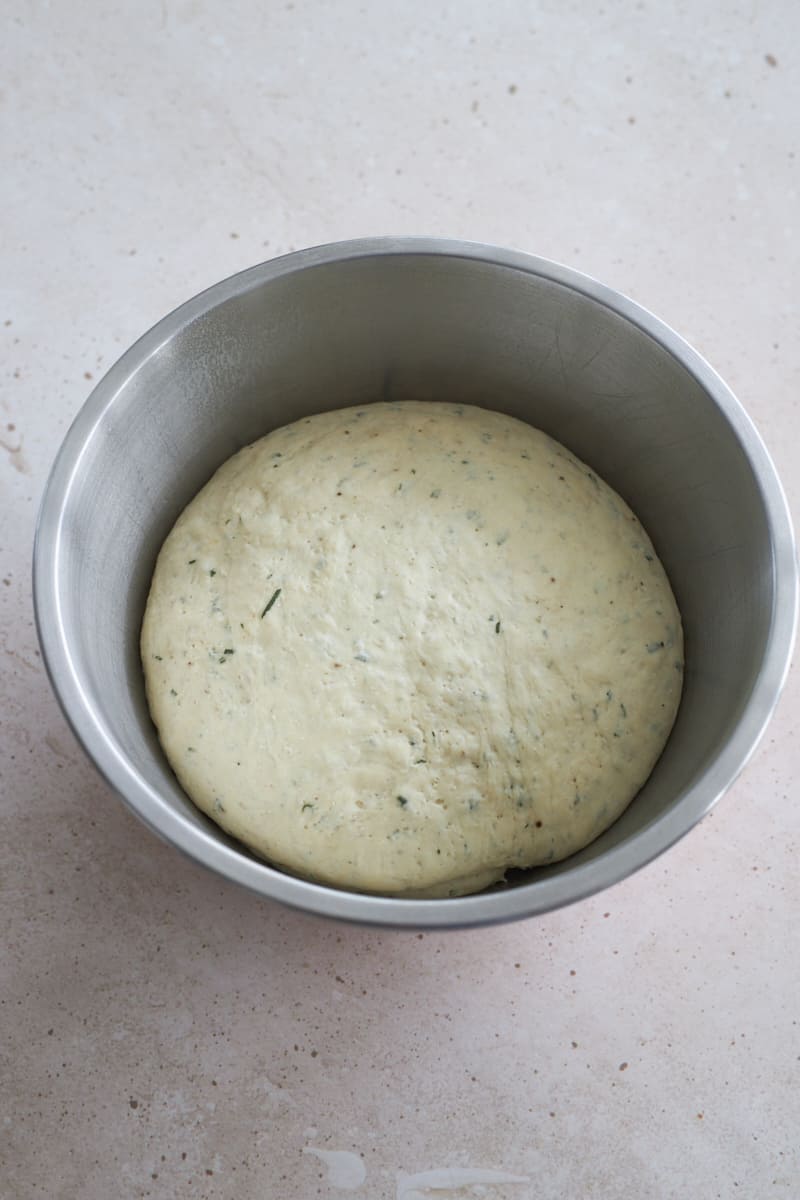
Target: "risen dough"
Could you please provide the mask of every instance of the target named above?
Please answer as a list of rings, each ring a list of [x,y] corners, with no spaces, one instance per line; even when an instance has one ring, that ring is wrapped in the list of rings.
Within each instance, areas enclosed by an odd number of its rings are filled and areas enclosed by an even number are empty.
[[[318,881],[364,891],[444,896],[476,891],[502,878],[507,869],[554,862],[586,845],[617,818],[650,774],[672,727],[682,687],[682,633],[676,603],[650,540],[626,504],[586,466],[546,435],[512,418],[473,407],[407,401],[325,413],[278,430],[228,460],[181,515],[158,556],[140,642],[150,708],[168,759],[192,800],[220,825],[274,864]]]

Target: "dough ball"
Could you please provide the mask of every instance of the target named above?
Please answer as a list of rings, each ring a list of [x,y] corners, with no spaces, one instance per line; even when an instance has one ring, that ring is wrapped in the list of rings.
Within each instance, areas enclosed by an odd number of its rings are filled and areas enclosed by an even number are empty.
[[[500,413],[442,403],[403,402],[328,412],[276,430],[227,461],[181,515],[159,553],[140,639],[149,705],[166,755],[182,785],[199,808],[266,860],[292,873],[338,887],[382,894],[448,896],[477,891],[503,878],[506,870],[555,862],[587,845],[617,818],[644,784],[667,740],[680,701],[683,656],[680,618],[667,577],[642,526],[624,502],[590,469],[544,433]]]

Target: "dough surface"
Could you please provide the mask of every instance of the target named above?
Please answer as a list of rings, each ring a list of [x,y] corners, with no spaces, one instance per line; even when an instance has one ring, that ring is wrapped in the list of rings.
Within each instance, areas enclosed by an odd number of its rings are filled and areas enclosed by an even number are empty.
[[[163,748],[180,782],[199,808],[265,859],[295,874],[339,887],[389,894],[448,896],[480,890],[503,877],[507,869],[555,862],[585,846],[617,818],[649,776],[672,727],[681,694],[683,649],[680,618],[668,581],[644,530],[624,502],[585,465],[548,436],[515,419],[476,407],[405,401],[329,412],[277,430],[229,459],[184,511],[161,547],[140,637],[148,700]]]

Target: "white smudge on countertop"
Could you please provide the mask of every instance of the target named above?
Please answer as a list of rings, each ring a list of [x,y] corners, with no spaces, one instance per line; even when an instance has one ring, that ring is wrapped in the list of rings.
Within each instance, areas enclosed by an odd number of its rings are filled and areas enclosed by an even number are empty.
[[[441,1167],[411,1174],[398,1173],[396,1177],[396,1200],[430,1200],[429,1193],[443,1191],[451,1192],[474,1188],[479,1189],[472,1195],[483,1194],[485,1186],[529,1183],[531,1178],[491,1168],[469,1167]],[[357,1190],[366,1181],[367,1169],[360,1155],[351,1151],[329,1150],[309,1145],[303,1148],[303,1153],[315,1156],[328,1167],[328,1182],[332,1187],[342,1190]]]
[[[427,1200],[425,1192],[462,1190],[474,1186],[529,1183],[531,1178],[493,1169],[468,1167],[444,1167],[409,1175],[403,1174],[397,1176],[396,1200]]]
[[[355,1190],[359,1188],[366,1178],[366,1167],[360,1155],[349,1151],[327,1150],[307,1145],[303,1150],[303,1154],[311,1154],[320,1159],[328,1168],[328,1182],[332,1187],[342,1190]]]

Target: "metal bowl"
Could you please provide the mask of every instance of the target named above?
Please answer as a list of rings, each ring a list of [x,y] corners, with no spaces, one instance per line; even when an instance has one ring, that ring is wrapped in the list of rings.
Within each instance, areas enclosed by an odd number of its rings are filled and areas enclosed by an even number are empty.
[[[714,371],[672,330],[631,301],[579,273],[535,257],[482,245],[423,239],[376,239],[337,244],[291,254],[225,280],[177,309],[128,350],[96,388],[65,438],[43,497],[34,552],[34,594],[39,636],[52,684],[75,733],[106,780],[151,829],[207,867],[268,897],[312,912],[383,925],[426,927],[464,926],[525,917],[566,905],[619,881],[661,853],[694,826],[731,784],[756,746],[775,705],[790,660],[797,602],[797,571],[788,509],[771,460],[744,411]],[[496,408],[543,428],[593,466],[632,506],[650,534],[670,576],[683,617],[686,647],[685,691],[675,728],[650,780],[620,820],[584,851],[557,865],[519,874],[505,886],[462,899],[418,900],[376,897],[315,885],[264,865],[202,815],[182,792],[161,751],[146,705],[137,643],[156,551],[181,510],[222,461],[248,442],[305,414],[389,398],[450,399]]]

